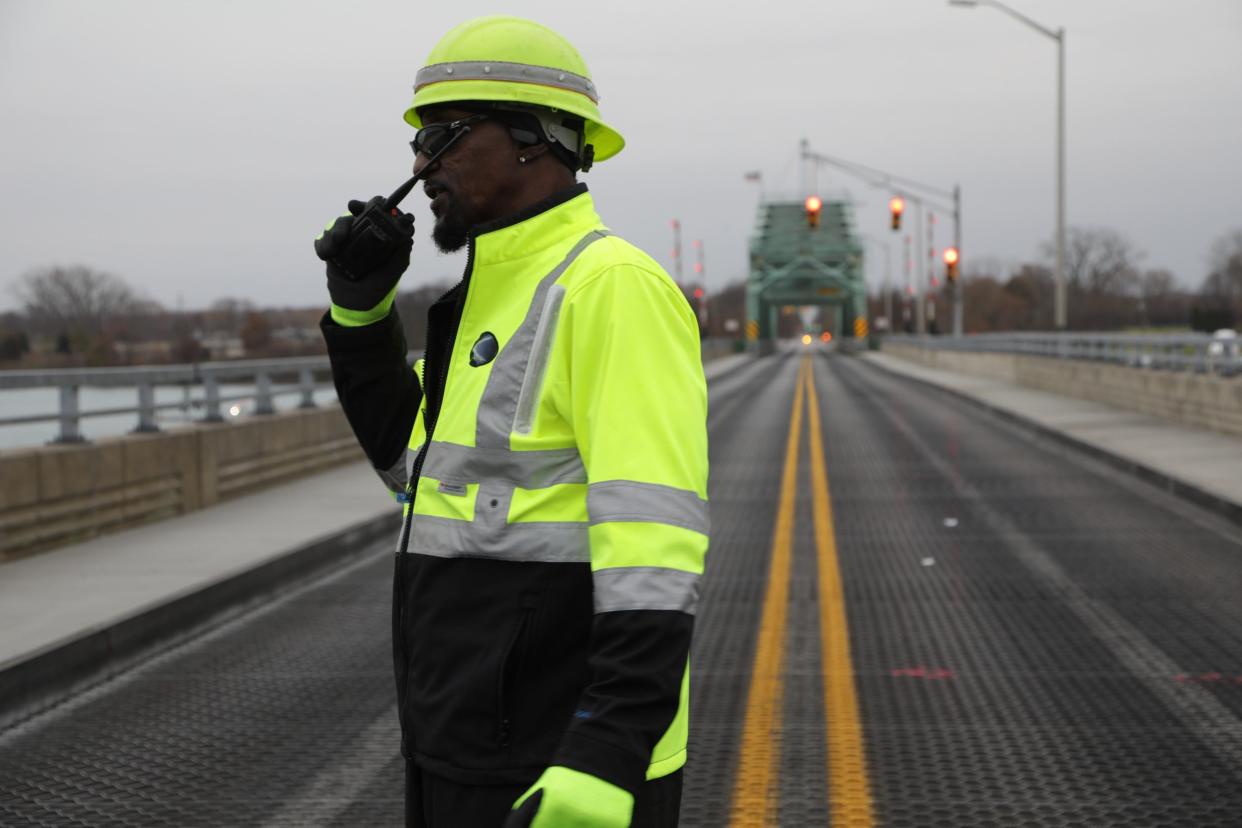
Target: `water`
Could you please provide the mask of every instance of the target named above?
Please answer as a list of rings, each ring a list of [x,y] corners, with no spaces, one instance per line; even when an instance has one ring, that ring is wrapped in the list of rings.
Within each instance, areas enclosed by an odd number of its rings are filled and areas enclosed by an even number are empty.
[[[178,408],[157,411],[157,422],[161,429],[169,430],[195,423],[203,417],[202,388],[159,387],[155,389],[156,404],[175,403],[184,405]],[[59,410],[59,390],[52,388],[0,390],[0,418],[57,414]],[[14,425],[0,425],[0,450],[39,446],[52,442],[59,432],[59,421],[53,421]],[[79,407],[83,415],[95,410],[137,406],[137,390],[133,388],[85,388],[80,388]],[[138,421],[138,412],[81,418],[80,433],[89,440],[126,434],[134,430]],[[226,420],[243,418],[252,415],[255,405],[253,384],[222,384],[220,394],[225,398],[237,396],[243,399],[222,403],[221,411]],[[301,398],[295,386],[273,384],[274,404],[278,411],[293,410],[299,405]],[[329,385],[316,387],[314,397],[317,404],[324,405],[336,401],[335,389]],[[294,393],[279,394],[285,389],[292,389]]]

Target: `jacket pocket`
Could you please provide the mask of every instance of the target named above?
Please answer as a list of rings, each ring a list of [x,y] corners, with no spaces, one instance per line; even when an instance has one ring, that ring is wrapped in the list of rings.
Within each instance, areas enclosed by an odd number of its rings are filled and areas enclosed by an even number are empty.
[[[516,689],[526,657],[526,648],[531,635],[537,601],[537,596],[532,593],[522,595],[519,617],[510,634],[504,650],[497,679],[497,716],[495,738],[499,747],[508,748],[512,734]]]

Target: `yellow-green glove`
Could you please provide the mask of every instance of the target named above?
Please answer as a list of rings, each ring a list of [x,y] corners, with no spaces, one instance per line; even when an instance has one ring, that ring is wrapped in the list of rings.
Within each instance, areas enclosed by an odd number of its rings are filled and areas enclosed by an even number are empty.
[[[352,200],[347,205],[349,213],[334,220],[314,242],[316,255],[326,263],[328,289],[332,301],[331,317],[338,325],[353,327],[371,324],[387,316],[394,300],[399,279],[408,267],[414,230],[414,216],[385,208],[385,199],[379,195],[367,202]]]
[[[635,799],[626,790],[589,774],[559,766],[551,766],[517,801],[503,828],[616,828],[629,828]]]

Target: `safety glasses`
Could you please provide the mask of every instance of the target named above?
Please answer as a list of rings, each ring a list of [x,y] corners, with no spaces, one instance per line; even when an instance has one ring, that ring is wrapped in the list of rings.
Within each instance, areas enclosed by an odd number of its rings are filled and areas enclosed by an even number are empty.
[[[410,145],[416,155],[421,154],[431,159],[446,150],[461,136],[469,131],[469,125],[489,118],[489,114],[481,113],[447,123],[429,124],[418,130]]]

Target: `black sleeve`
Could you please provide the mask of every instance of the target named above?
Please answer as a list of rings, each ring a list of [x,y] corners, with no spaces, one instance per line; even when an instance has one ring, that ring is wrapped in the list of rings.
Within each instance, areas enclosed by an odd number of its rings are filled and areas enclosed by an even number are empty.
[[[395,308],[386,318],[373,324],[360,327],[346,327],[336,324],[326,312],[320,324],[327,347],[337,394],[345,414],[365,454],[377,470],[388,470],[402,457],[408,443],[422,395],[417,376],[405,360],[407,348],[402,327]]]
[[[591,682],[558,749],[553,763],[591,774],[636,794],[643,781],[656,744],[672,722],[679,707],[681,684],[688,661],[694,616],[673,610],[629,610],[600,613],[594,616],[591,638]]]

